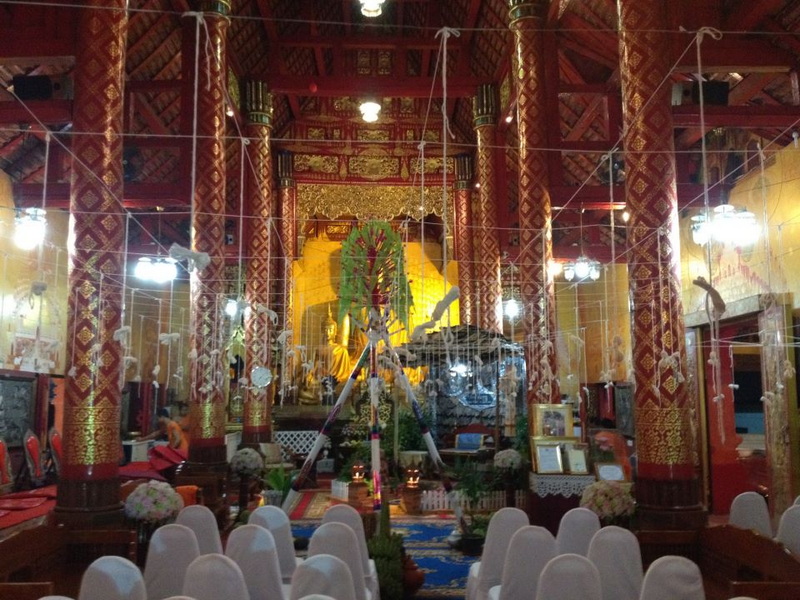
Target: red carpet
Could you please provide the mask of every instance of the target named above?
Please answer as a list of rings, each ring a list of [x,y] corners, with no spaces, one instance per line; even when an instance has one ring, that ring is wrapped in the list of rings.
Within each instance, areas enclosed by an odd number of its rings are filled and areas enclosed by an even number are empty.
[[[306,492],[301,492],[301,497],[297,503],[293,508],[290,515],[290,520],[296,520],[304,518],[304,516],[316,493],[317,492],[304,491]]]

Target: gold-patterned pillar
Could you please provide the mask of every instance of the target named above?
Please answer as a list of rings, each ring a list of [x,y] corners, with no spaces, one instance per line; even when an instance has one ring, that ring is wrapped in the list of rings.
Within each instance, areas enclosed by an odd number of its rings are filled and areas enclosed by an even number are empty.
[[[279,223],[280,241],[283,252],[277,260],[282,260],[280,272],[280,287],[279,316],[283,319],[284,329],[291,330],[293,326],[293,263],[297,256],[297,190],[296,183],[293,177],[293,156],[291,152],[283,151],[278,153],[277,160],[279,195]],[[282,383],[283,389],[287,386]]]
[[[227,469],[225,436],[226,402],[223,392],[228,374],[228,366],[224,349],[223,295],[225,291],[224,245],[225,239],[225,125],[226,39],[229,5],[222,1],[200,0],[193,3],[193,8],[199,14],[188,14],[183,17],[182,132],[192,135],[195,152],[193,170],[191,250],[209,255],[210,263],[201,270],[192,270],[190,281],[190,381],[191,442],[188,461],[179,472],[181,483],[193,483],[203,487],[204,501],[222,519],[224,514],[225,482]]]
[[[250,309],[245,316],[245,365],[249,376],[255,367],[271,367],[271,322],[266,309],[274,310],[271,301],[271,262],[272,258],[271,237],[272,231],[271,220],[274,191],[272,182],[273,174],[270,140],[272,121],[272,99],[264,82],[250,81],[245,85],[244,108],[247,119],[245,134],[249,142],[247,149],[249,165],[246,193],[246,218],[243,228],[247,245],[246,287],[245,296]],[[267,387],[248,387],[245,399],[242,445],[254,447],[271,441],[271,403],[270,392],[275,389],[273,385]]]
[[[498,114],[497,103],[497,89],[491,85],[483,85],[479,87],[473,103],[474,123],[477,141],[477,157],[476,172],[479,185],[477,212],[477,225],[475,229],[475,255],[480,257],[475,266],[475,273],[479,305],[477,309],[478,325],[487,330],[502,333],[500,254],[497,226],[497,214],[495,201],[497,189],[497,181],[495,155],[495,145],[496,123]]]
[[[528,383],[527,400],[528,404],[558,402],[560,397],[557,378],[557,362],[555,350],[556,314],[554,281],[548,274],[548,266],[553,257],[552,244],[552,225],[547,154],[543,149],[548,147],[543,41],[545,18],[550,2],[545,0],[509,0],[510,28],[514,35],[514,51],[512,55],[512,72],[516,88],[518,127],[518,149],[519,287],[523,313],[522,320],[525,336],[524,348]]]
[[[460,155],[455,158],[455,193],[454,197],[455,233],[455,258],[458,263],[458,270],[460,294],[460,323],[465,324],[477,324],[475,308],[475,265],[473,235],[472,189],[472,158],[468,155]]]
[[[73,137],[72,150],[74,156],[70,195],[71,224],[74,246],[70,249],[68,315],[67,330],[72,337],[67,345],[67,372],[63,427],[64,453],[59,481],[56,512],[61,520],[78,523],[107,523],[121,518],[118,481],[122,348],[113,335],[121,326],[123,296],[120,282],[125,257],[118,250],[124,247],[125,218],[123,207],[122,138],[126,35],[127,27],[126,3],[122,0],[89,0],[79,11],[78,33],[76,37],[75,96],[73,119],[74,130],[87,134]]]
[[[670,43],[662,24],[667,22],[666,4],[658,0],[620,0],[620,55],[626,165],[626,204],[631,216],[627,229],[629,237],[629,277],[633,306],[633,363],[635,375],[635,411],[638,474],[636,492],[642,526],[646,528],[689,528],[703,525],[704,519],[697,469],[697,448],[691,424],[691,409],[684,375],[687,371],[681,297],[678,223],[672,119],[669,82],[670,72]]]

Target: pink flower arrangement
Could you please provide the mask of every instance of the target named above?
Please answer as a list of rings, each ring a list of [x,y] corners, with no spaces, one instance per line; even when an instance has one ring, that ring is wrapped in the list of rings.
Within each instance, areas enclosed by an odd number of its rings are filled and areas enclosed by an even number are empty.
[[[168,483],[151,480],[136,487],[126,500],[124,509],[127,517],[135,520],[156,523],[163,522],[174,518],[183,507],[183,499]]]
[[[635,509],[635,502],[628,486],[615,481],[598,481],[585,488],[579,506],[587,508],[596,513],[601,520],[607,521],[632,516]]]

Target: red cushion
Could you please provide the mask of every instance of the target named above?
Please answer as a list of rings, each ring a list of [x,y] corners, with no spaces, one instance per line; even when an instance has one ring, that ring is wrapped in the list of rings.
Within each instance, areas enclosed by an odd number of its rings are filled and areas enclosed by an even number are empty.
[[[43,477],[41,461],[41,451],[38,438],[33,433],[25,438],[25,445],[32,473],[31,472],[31,477],[35,479],[40,479]]]
[[[10,465],[8,461],[8,455],[5,442],[0,441],[0,484],[6,484],[11,483],[11,472]]]

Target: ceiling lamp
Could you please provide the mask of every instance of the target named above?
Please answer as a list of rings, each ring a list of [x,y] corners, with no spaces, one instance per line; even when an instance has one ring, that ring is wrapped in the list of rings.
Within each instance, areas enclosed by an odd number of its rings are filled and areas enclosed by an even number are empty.
[[[14,241],[17,247],[23,250],[31,250],[43,243],[45,237],[46,221],[46,210],[39,208],[27,208],[15,217]]]
[[[169,257],[159,257],[155,258],[147,257],[140,257],[134,270],[134,274],[137,278],[142,280],[160,284],[173,281],[177,276],[177,268],[175,260]]]
[[[572,281],[577,278],[578,281],[589,279],[596,282],[600,277],[601,273],[601,268],[600,264],[597,260],[591,259],[581,254],[575,262],[564,263],[563,272],[564,276],[567,281]]]
[[[728,204],[722,204],[714,208],[711,215],[701,214],[691,217],[691,229],[693,241],[699,245],[705,245],[712,241],[724,244],[735,244],[739,246],[750,246],[759,238],[759,227],[754,213],[744,209],[740,209]]]
[[[371,18],[377,17],[382,14],[382,6],[385,0],[360,0],[361,8],[361,12],[363,16]]]
[[[377,121],[381,109],[381,105],[373,100],[368,100],[361,103],[359,107],[362,117],[365,122],[372,123]]]

